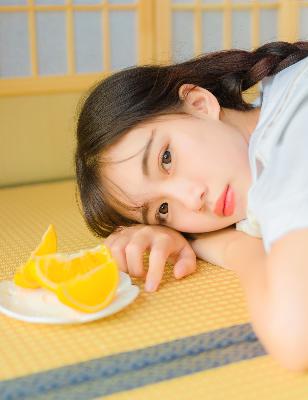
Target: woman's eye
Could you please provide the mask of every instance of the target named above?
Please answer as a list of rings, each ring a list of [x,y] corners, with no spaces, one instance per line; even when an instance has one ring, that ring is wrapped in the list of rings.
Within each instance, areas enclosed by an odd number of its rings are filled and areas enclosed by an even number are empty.
[[[164,214],[168,214],[168,203],[164,202],[166,203],[162,203],[160,207],[158,209],[156,214],[156,218],[159,223],[164,224],[162,223],[166,222],[166,218],[161,217],[161,214],[166,215]]]
[[[166,222],[166,215],[168,215],[168,202],[167,204],[166,202],[161,204],[156,213],[156,219],[157,219],[159,223],[164,224],[162,223]],[[171,167],[171,153],[167,148],[163,153],[161,159],[161,165],[166,164],[170,164]],[[161,217],[161,215],[164,215],[164,217]],[[165,169],[164,165],[163,168]]]
[[[167,164],[171,164],[171,154],[169,150],[168,149],[164,151],[161,158],[161,165]]]

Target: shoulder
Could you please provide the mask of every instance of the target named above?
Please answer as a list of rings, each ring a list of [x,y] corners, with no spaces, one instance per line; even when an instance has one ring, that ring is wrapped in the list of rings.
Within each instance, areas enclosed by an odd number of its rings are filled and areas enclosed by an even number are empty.
[[[300,259],[301,262],[305,262],[306,268],[308,273],[308,227],[306,228],[296,229],[289,232],[285,234],[278,239],[274,241],[271,247],[268,255],[268,259],[270,264],[289,264],[290,268],[294,264]]]
[[[274,242],[266,258],[267,264],[268,284],[277,290],[276,296],[279,298],[282,292],[286,292],[287,288],[297,291],[299,290],[299,285],[302,285],[302,289],[306,293],[308,289],[308,228],[299,229],[293,230],[282,236]]]
[[[283,69],[277,73],[273,76],[267,78],[273,78],[274,81],[279,81],[279,83],[282,83],[288,81],[289,79],[291,80],[298,75],[300,75],[302,72],[307,70],[308,66],[308,56],[307,56]]]
[[[267,258],[266,269],[268,293],[269,309],[272,313],[271,322],[271,337],[274,338],[273,346],[276,353],[287,368],[298,371],[307,371],[308,363],[308,316],[307,312],[308,304],[308,228],[305,228],[292,231],[282,237],[274,243]]]
[[[261,89],[262,99],[264,96],[264,100],[268,100],[265,104],[270,105],[274,102],[280,102],[284,97],[288,97],[289,93],[295,85],[301,85],[301,81],[307,78],[308,64],[308,57],[306,57],[295,63],[290,65],[277,73],[276,74],[264,77],[261,82]],[[297,91],[293,92],[292,96],[297,93]]]

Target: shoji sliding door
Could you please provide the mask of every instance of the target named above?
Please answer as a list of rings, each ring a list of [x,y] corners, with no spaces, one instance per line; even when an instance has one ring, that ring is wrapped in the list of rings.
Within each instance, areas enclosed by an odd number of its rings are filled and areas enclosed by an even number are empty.
[[[0,0],[0,95],[58,91],[81,90],[97,79],[114,71],[128,66],[150,62],[179,61],[205,52],[236,47],[250,49],[266,42],[280,39],[293,41],[302,38],[308,38],[308,1],[290,0],[140,0]]]
[[[142,63],[152,58],[153,28],[153,1],[141,0],[137,2],[130,0],[111,0],[107,1],[97,0],[0,0],[0,94],[15,94],[80,90],[86,87],[95,80],[127,66]]]
[[[111,0],[0,0],[0,116],[1,120],[0,175],[0,186],[58,179],[74,176],[73,159],[76,107],[80,99],[93,83],[123,68],[139,64],[179,62],[202,53],[235,47],[251,49],[272,40],[290,40],[308,39],[308,1],[296,0]],[[259,93],[253,87],[246,97],[253,99]]]

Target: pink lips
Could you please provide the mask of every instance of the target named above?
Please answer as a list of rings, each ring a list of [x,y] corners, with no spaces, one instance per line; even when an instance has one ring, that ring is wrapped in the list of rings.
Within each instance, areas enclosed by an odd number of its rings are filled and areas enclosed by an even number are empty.
[[[217,201],[215,206],[214,213],[218,215],[219,216],[224,216],[223,209],[224,211],[225,200],[228,189],[229,186],[227,185],[225,189]]]
[[[231,216],[233,213],[235,209],[235,195],[231,186],[229,186],[228,189],[225,200],[225,205],[223,210],[224,216]]]

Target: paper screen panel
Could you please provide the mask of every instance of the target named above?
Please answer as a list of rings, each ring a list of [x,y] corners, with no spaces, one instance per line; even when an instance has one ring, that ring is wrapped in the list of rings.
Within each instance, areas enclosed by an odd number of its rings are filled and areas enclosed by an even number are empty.
[[[27,4],[27,0],[0,0],[0,6],[8,6],[6,5],[12,6],[25,5]]]
[[[237,4],[246,4],[251,6],[253,2],[252,0],[231,0],[231,3],[236,5]],[[262,1],[254,0],[257,4],[262,5],[262,3],[264,4],[277,3],[277,0],[270,0]],[[291,0],[292,1],[294,0]]]
[[[260,45],[264,44],[268,42],[278,40],[277,35],[278,25],[277,27],[278,21],[278,16],[277,9],[261,9],[260,12]]]
[[[243,49],[250,50],[251,46],[251,12],[246,10],[240,11],[236,10],[232,12],[232,43],[231,47],[235,48],[239,48]]]
[[[102,42],[103,38],[102,25],[102,13],[94,11],[75,11],[74,14],[75,40],[75,53],[76,73],[99,72],[103,69],[103,46]]]
[[[202,0],[202,3],[205,4],[221,4],[219,5],[223,4],[224,0]]]
[[[189,4],[194,4],[195,2],[195,0],[172,0],[172,4],[184,4],[182,3]]]
[[[76,5],[86,5],[101,4],[102,2],[102,0],[73,0],[73,4]]]
[[[221,50],[223,47],[223,13],[220,11],[207,11],[202,13],[202,34],[203,52],[208,52]]]
[[[29,44],[27,32],[28,30],[28,24],[27,13],[23,12],[19,12],[17,13],[0,13],[0,77],[29,76],[31,72],[30,69],[30,63]]]
[[[44,12],[36,12],[37,38],[38,61],[39,71],[39,75],[51,75],[53,74],[62,75],[67,73],[66,25],[65,24],[65,13],[60,11]]]
[[[300,8],[300,16],[299,29],[299,33],[300,39],[304,40],[308,40],[308,2],[307,5]]]
[[[108,3],[111,4],[119,5],[128,4],[133,4],[137,2],[138,2],[138,0],[134,1],[135,0],[108,0]]]
[[[194,53],[194,16],[192,11],[172,11],[172,56],[173,62],[180,62],[193,57]]]
[[[38,5],[63,5],[65,4],[65,0],[35,0],[35,4]]]
[[[130,66],[137,64],[137,24],[136,11],[122,11],[110,11],[109,15],[110,23],[110,39],[111,61],[111,68],[115,70]]]

